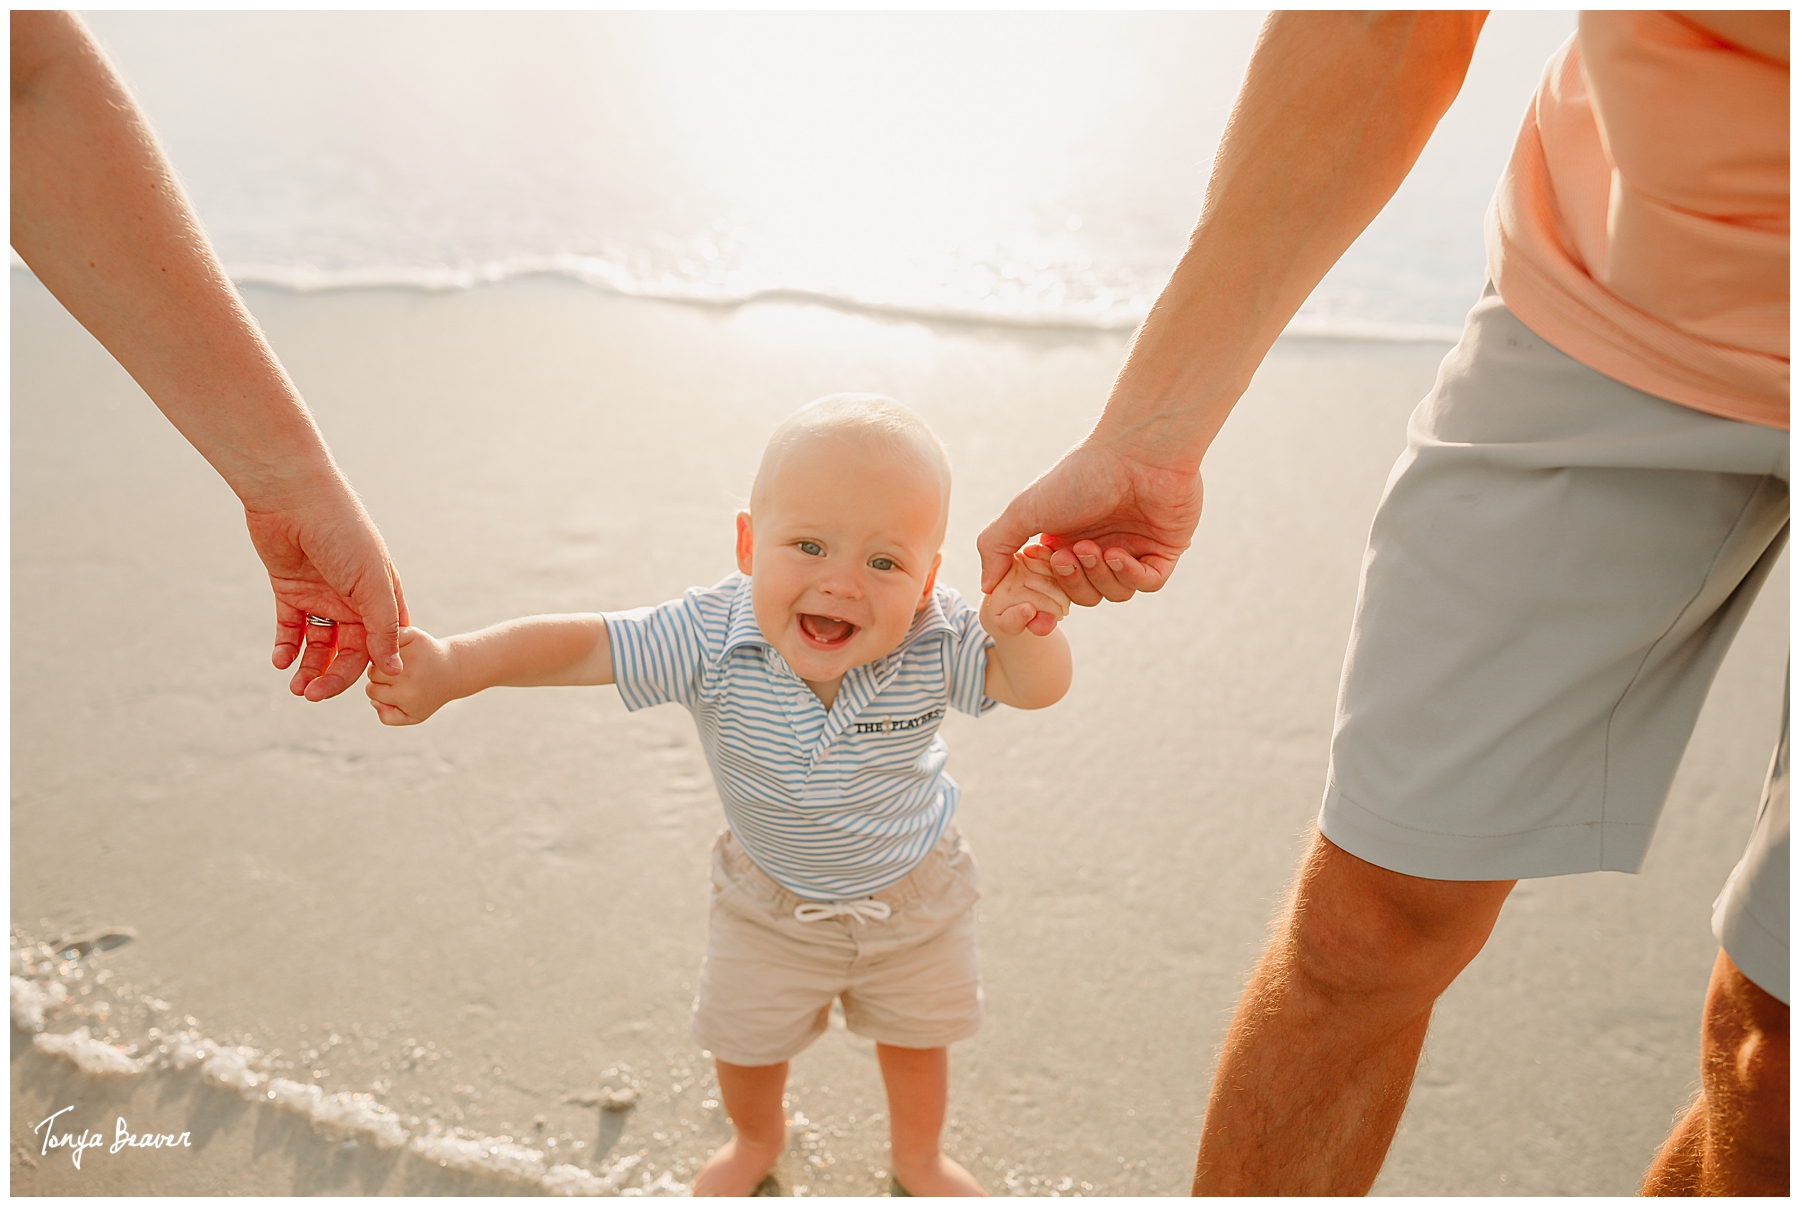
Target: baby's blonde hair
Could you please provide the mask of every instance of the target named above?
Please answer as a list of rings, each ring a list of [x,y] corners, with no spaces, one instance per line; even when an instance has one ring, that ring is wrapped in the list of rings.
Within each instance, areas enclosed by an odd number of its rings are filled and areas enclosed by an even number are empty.
[[[820,437],[840,437],[873,444],[882,450],[915,456],[935,474],[941,485],[940,540],[947,518],[952,472],[946,449],[922,418],[909,408],[889,398],[868,393],[840,393],[817,398],[784,420],[773,432],[761,458],[751,492],[750,509],[753,515],[765,484],[772,478],[786,454],[804,441]]]

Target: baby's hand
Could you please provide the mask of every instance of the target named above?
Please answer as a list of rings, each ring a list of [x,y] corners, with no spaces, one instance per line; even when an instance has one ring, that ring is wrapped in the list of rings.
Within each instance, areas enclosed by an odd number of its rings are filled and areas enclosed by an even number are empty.
[[[980,614],[982,626],[993,636],[1016,636],[1029,629],[1038,636],[1046,635],[1069,613],[1070,601],[1058,584],[1047,558],[1034,557],[1029,553],[1037,546],[1029,546],[1013,554],[1013,562],[1005,577],[983,601]]]
[[[455,689],[454,657],[448,644],[419,629],[405,626],[399,632],[399,647],[404,668],[399,675],[390,675],[374,663],[370,667],[366,692],[383,724],[408,725],[420,723],[459,694]]]

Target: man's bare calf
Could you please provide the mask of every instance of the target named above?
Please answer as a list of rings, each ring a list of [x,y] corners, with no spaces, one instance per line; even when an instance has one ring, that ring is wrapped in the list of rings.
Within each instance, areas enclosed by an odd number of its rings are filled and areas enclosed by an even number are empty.
[[[1701,1090],[1682,1116],[1645,1175],[1641,1193],[1648,1195],[1785,1195],[1789,1194],[1788,1007],[1747,979],[1722,949],[1716,960],[1708,990],[1701,1034]]]
[[[1360,860],[1316,833],[1284,917],[1254,972],[1229,1029],[1207,1106],[1193,1185],[1194,1194],[1364,1194],[1378,1173],[1407,1100],[1434,1002],[1485,943],[1513,881],[1436,881],[1402,875]]]

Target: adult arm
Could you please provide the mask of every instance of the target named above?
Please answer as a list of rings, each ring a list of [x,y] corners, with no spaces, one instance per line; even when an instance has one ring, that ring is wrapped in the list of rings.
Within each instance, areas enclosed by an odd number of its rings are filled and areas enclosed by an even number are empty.
[[[1190,542],[1201,511],[1200,466],[1205,453],[1272,343],[1324,275],[1397,190],[1460,87],[1486,14],[1466,12],[1304,12],[1276,12],[1265,23],[1218,151],[1200,217],[1183,257],[1139,330],[1094,431],[1024,492],[978,537],[984,591],[1005,575],[1014,549],[1041,532],[1067,595],[1084,606],[1162,587]]]
[[[11,14],[11,244],[45,286],[111,353],[242,500],[253,545],[267,568],[277,604],[273,664],[285,670],[306,647],[290,687],[312,701],[334,696],[356,681],[371,656],[398,672],[397,630],[408,619],[400,584],[379,534],[334,461],[306,406],[225,274],[154,134],[95,41],[77,18],[64,12],[16,11]],[[304,624],[308,612],[337,620],[336,630]]]
[[[1736,11],[1696,10],[1692,11],[1678,11],[1676,15],[1721,39],[1760,56],[1782,64],[1789,63],[1789,13],[1784,10],[1746,10]]]

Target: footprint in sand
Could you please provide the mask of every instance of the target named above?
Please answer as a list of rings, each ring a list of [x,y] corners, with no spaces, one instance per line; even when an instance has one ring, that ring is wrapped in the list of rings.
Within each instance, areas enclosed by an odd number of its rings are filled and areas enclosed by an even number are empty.
[[[53,945],[55,950],[66,958],[70,956],[84,957],[95,951],[106,951],[123,945],[138,937],[134,928],[122,927],[97,928],[63,938]]]
[[[610,1112],[623,1112],[635,1105],[640,1095],[637,1089],[628,1087],[620,1089],[589,1089],[577,1091],[565,1097],[564,1102],[587,1107],[597,1107]]]

